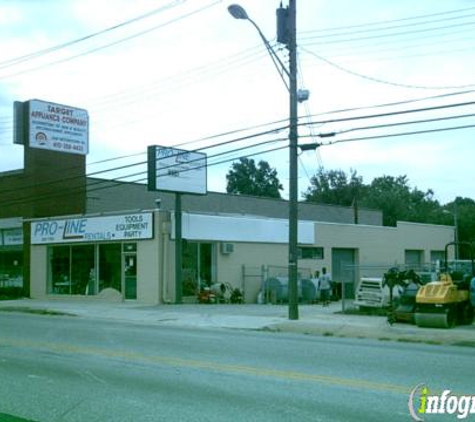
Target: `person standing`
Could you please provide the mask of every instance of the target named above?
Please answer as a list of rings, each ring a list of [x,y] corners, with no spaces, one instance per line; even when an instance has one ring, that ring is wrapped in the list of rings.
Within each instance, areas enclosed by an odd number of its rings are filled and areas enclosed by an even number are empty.
[[[327,273],[326,267],[322,267],[322,274],[320,277],[320,286],[321,296],[322,306],[328,306],[330,302],[330,293],[332,285],[331,284],[331,279],[330,274]]]
[[[313,281],[316,291],[315,296],[314,303],[318,302],[319,295],[318,295],[320,292],[320,272],[321,271],[317,270],[314,272]]]

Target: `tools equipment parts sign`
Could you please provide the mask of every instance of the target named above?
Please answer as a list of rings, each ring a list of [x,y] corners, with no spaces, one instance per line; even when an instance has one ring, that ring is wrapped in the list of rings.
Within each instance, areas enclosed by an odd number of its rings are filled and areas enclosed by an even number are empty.
[[[36,221],[31,223],[31,244],[46,244],[80,242],[109,241],[148,239],[153,238],[153,217],[152,213],[138,213],[133,214],[96,217],[81,217],[68,219],[48,220]]]
[[[33,148],[37,148],[70,153],[84,155],[88,153],[89,118],[86,110],[80,109],[39,100],[29,100],[29,146]]]

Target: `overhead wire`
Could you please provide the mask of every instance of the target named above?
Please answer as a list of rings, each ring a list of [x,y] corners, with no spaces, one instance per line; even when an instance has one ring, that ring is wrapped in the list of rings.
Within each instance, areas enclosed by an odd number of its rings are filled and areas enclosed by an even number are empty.
[[[218,0],[212,3],[202,7],[193,11],[170,20],[166,22],[152,27],[134,34],[104,45],[61,59],[35,67],[12,73],[5,75],[0,75],[0,80],[18,76],[29,73],[73,60],[96,52],[136,38],[147,34],[151,32],[177,22],[194,15],[202,12],[216,5],[222,1]]]
[[[349,69],[339,65],[334,62],[327,59],[318,54],[307,49],[303,47],[300,47],[301,50],[330,65],[345,73],[374,82],[404,88],[416,89],[431,90],[463,89],[466,88],[475,87],[475,83],[469,84],[464,84],[452,86],[432,86],[412,84],[408,84],[391,81],[378,78],[360,73]]]
[[[397,133],[379,135],[371,136],[366,136],[355,138],[351,138],[332,141],[324,142],[319,146],[325,146],[342,143],[352,142],[356,142],[368,140],[389,138],[396,137],[405,136],[409,136],[442,132],[450,131],[455,130],[459,130],[470,129],[475,128],[475,123],[470,125],[464,125],[452,127],[439,128],[433,129],[428,129],[417,131],[413,131]]]
[[[434,121],[442,121],[454,118],[473,117],[475,114],[468,114],[464,115],[452,116],[414,121],[368,126],[341,131],[340,133],[346,133],[355,130],[366,130],[408,124],[426,123]],[[405,132],[400,134],[390,135],[381,135],[373,137],[367,137],[355,138],[351,140],[374,139],[390,136],[399,136],[415,134],[438,132],[439,131],[454,130],[470,128],[475,125],[465,125],[465,126],[437,129],[430,129],[421,131]],[[225,141],[219,144],[215,144],[195,150],[196,152],[229,144],[233,142],[238,142],[267,134],[276,133],[275,129],[272,130],[242,137],[231,140]],[[286,138],[265,141],[255,144],[249,145],[231,150],[224,151],[213,154],[208,158],[212,158],[233,153],[265,144],[269,143],[286,141]],[[146,164],[148,162],[144,161],[99,171],[87,174],[86,177],[96,176],[103,173],[108,173],[133,167]],[[57,183],[77,179],[79,176],[71,176],[68,178],[62,178],[42,184],[43,187]],[[375,114],[370,116],[358,116],[350,118],[335,119],[334,121],[340,121],[357,120],[363,118],[374,118]],[[338,140],[320,144],[322,145],[328,145],[341,142],[349,142],[350,140]],[[408,112],[422,111],[420,110],[406,110],[402,112],[395,112],[398,114],[404,114]],[[38,183],[30,186],[25,186],[24,188],[39,187]],[[122,176],[126,178],[138,175],[135,173],[132,175]],[[108,183],[106,179],[96,183]],[[301,135],[302,139],[310,136]],[[461,103],[464,105],[470,104],[470,103]],[[168,168],[163,168],[160,170],[165,170]],[[389,113],[385,113],[386,117]],[[377,117],[381,117],[380,113]],[[283,127],[280,130],[287,128]],[[187,153],[187,150],[182,153]],[[8,190],[3,193],[8,193]]]
[[[372,136],[366,136],[355,138],[351,138],[332,141],[322,143],[320,146],[327,146],[340,143],[353,142],[368,140],[389,138],[393,137],[408,136],[442,132],[454,130],[459,130],[475,128],[475,123],[469,125],[465,125],[423,130]],[[123,179],[137,176],[148,173],[144,170],[143,172],[135,173],[131,175],[121,176],[120,178],[99,180],[96,184],[109,184],[109,186],[86,188],[85,192],[87,193],[99,190],[111,188],[110,184]],[[241,155],[242,158],[252,156],[259,155],[288,148],[287,144],[284,146],[278,147],[263,151],[259,151],[246,155]],[[4,206],[18,205],[29,201],[27,198],[20,199],[12,202],[5,201]],[[235,160],[235,158],[233,158],[213,163],[209,163],[201,165],[208,167],[221,164]],[[64,196],[68,196],[72,193],[65,195],[55,194],[51,196],[42,196],[41,200],[56,198]],[[287,140],[287,138],[265,141],[261,144],[281,142]],[[228,154],[234,152],[234,150],[221,152],[213,156],[219,156]],[[138,183],[147,180],[148,176],[140,179],[128,183]],[[259,146],[259,144],[239,148],[239,150],[243,150]],[[159,170],[165,170],[174,166],[167,166]],[[201,167],[190,167],[190,171],[196,169]],[[302,138],[310,137],[310,135],[303,135]],[[38,198],[32,198],[38,202]],[[203,161],[201,159],[196,161]]]
[[[177,6],[178,4],[186,2],[186,0],[175,0],[165,5],[148,12],[127,20],[95,32],[89,34],[76,39],[72,40],[20,56],[5,60],[0,62],[0,69],[18,64],[33,59],[70,47],[74,45],[97,37],[124,27],[163,12]]]
[[[475,14],[466,15],[453,17],[423,22],[414,22],[409,24],[389,26],[384,27],[380,28],[372,28],[353,31],[329,34],[318,35],[301,37],[300,40],[304,41],[314,39],[322,39],[331,37],[336,38],[341,36],[345,36],[358,34],[362,34],[372,32],[378,32],[385,31],[393,29],[397,29],[431,24],[437,22],[459,19],[463,19],[469,17],[471,18],[475,16]],[[475,22],[471,22],[464,22],[452,25],[445,26],[433,28],[425,28],[429,30],[435,29],[434,30],[450,28],[464,26],[470,26]],[[394,33],[386,34],[383,36],[393,36],[404,35],[412,31],[405,31],[400,33],[396,32]],[[368,39],[367,37],[362,39]]]
[[[15,206],[31,202],[37,202],[47,200],[56,199],[64,197],[69,197],[73,194],[84,193],[88,193],[100,190],[113,188],[109,184],[128,178],[138,176],[143,174],[147,174],[147,170],[111,179],[105,179],[94,181],[84,189],[81,188],[73,191],[71,190],[67,193],[53,193],[50,195],[42,195],[41,198],[21,198],[11,201],[6,200],[1,205],[5,207],[10,206]],[[256,145],[252,145],[229,151],[219,153],[212,156],[212,158],[230,153],[235,151],[247,149],[270,143],[277,143],[287,140],[287,138],[282,139],[277,139],[266,141]],[[278,147],[262,151],[258,151],[248,154],[239,156],[243,158],[264,154],[288,148],[288,144],[284,146]],[[188,171],[195,170],[204,167],[202,166],[210,167],[234,161],[236,158],[232,158],[197,166],[190,167]],[[141,181],[146,181],[149,176],[129,182],[130,183],[137,183]],[[162,168],[159,170],[165,170],[176,167],[170,165]],[[101,184],[108,184],[108,186],[94,187],[95,185],[99,185]],[[201,162],[203,160],[193,160]],[[180,172],[184,172],[188,170],[183,170]]]
[[[427,33],[454,28],[468,27],[469,28],[475,26],[475,21],[472,22],[465,22],[452,25],[448,25],[439,27],[419,29],[409,30],[386,34],[381,34],[347,38],[343,39],[336,39],[324,41],[315,41],[311,43],[308,43],[309,40],[316,38],[318,39],[320,37],[309,37],[301,40],[307,42],[307,45],[317,45],[326,44],[324,45],[335,44],[353,42],[357,41],[378,39],[392,37],[405,36],[410,35]]]
[[[361,24],[357,24],[353,25],[324,28],[317,29],[315,30],[299,31],[299,33],[307,33],[326,32],[338,30],[351,29],[372,26],[385,24],[390,23],[400,22],[421,19],[431,17],[453,14],[457,13],[464,12],[475,9],[475,7],[467,7],[469,8],[464,8],[428,14],[418,15],[395,19],[385,20],[379,20],[375,22],[368,22]]]

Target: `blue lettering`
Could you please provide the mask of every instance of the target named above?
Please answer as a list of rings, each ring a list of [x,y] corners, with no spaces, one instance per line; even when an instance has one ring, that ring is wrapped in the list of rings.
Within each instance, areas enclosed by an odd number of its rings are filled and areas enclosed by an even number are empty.
[[[87,219],[77,219],[73,220],[67,220],[64,229],[64,237],[75,237],[80,236],[84,234],[86,230],[86,225]]]
[[[44,221],[46,222],[42,222],[36,223],[35,232],[34,231],[35,236],[39,235],[42,236],[49,235],[53,236],[56,232],[58,228],[58,226],[57,222],[52,222]]]

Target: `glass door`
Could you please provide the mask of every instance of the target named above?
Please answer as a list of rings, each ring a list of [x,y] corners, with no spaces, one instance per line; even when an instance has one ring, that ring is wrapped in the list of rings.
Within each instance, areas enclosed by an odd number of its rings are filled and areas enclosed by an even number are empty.
[[[137,299],[137,257],[136,253],[124,253],[124,267],[125,295],[125,299]]]

